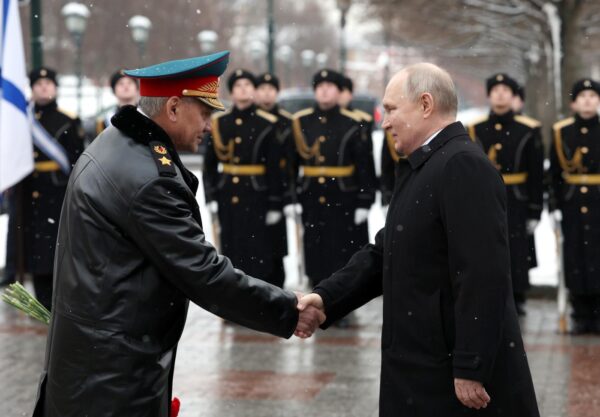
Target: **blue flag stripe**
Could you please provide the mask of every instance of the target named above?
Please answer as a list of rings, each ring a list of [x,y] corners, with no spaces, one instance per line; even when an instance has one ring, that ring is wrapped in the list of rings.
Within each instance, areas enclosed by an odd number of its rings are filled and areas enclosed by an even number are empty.
[[[13,83],[6,79],[2,78],[1,83],[3,99],[15,106],[21,112],[26,115],[27,113],[27,107],[28,103],[22,91],[17,88]]]

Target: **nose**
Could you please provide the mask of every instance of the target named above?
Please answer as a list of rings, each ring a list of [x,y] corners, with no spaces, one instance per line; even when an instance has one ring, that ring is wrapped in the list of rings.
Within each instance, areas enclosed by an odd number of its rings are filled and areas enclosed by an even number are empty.
[[[384,115],[383,121],[381,125],[384,130],[387,130],[390,126],[389,120],[387,115]]]
[[[212,126],[211,119],[209,116],[208,120],[205,120],[204,123],[203,133],[206,134],[211,134],[212,132]]]

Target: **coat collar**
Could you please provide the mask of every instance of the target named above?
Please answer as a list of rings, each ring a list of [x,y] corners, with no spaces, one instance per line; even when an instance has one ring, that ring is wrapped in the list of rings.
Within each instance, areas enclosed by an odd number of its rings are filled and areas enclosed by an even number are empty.
[[[455,137],[467,134],[465,129],[461,122],[455,122],[442,129],[434,139],[427,145],[422,146],[407,157],[413,171],[417,169],[427,161],[436,151],[442,147],[449,141]]]
[[[599,124],[600,122],[600,118],[597,114],[591,118],[587,119],[582,118],[579,114],[576,113],[575,116],[576,124],[581,127],[589,127],[587,128],[593,127]]]
[[[124,134],[132,139],[136,142],[148,146],[152,142],[158,141],[164,144],[176,165],[179,167],[183,179],[195,195],[197,191],[199,183],[198,179],[184,166],[169,136],[159,125],[149,118],[140,113],[135,106],[127,105],[120,108],[117,112],[111,119],[111,123]]]

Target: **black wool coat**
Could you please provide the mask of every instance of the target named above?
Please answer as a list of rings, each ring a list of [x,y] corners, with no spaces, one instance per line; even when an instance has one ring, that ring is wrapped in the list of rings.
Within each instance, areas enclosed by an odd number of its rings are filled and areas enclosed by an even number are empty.
[[[407,158],[413,171],[398,184],[390,205],[385,227],[377,235],[376,243],[368,245],[354,255],[346,266],[318,285],[315,290],[324,300],[327,319],[324,327],[375,297],[383,294],[382,364],[380,394],[380,416],[385,417],[448,417],[471,416],[539,417],[539,413],[511,290],[505,189],[500,175],[477,145],[471,141],[461,123],[453,123],[442,130],[431,143],[418,149]],[[458,377],[482,382],[492,399],[486,410],[475,411],[467,408],[456,399],[453,380]]]

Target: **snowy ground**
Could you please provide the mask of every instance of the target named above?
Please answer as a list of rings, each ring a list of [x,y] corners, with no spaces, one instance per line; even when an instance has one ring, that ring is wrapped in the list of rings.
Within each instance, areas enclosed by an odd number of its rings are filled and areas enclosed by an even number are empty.
[[[532,285],[557,285],[557,277],[556,248],[554,235],[548,213],[544,212],[541,222],[536,231],[536,246],[539,266],[530,271]],[[295,235],[296,229],[292,220],[288,218],[288,246],[290,255],[286,257],[285,262],[287,277],[286,286],[294,288],[301,288],[304,283],[299,280],[297,267],[298,253]],[[385,224],[380,202],[380,195],[370,211],[369,226],[372,241],[375,234]],[[206,229],[207,239],[214,242],[210,215],[205,205],[202,181],[200,181],[200,188],[198,192],[198,200]],[[7,215],[0,215],[0,242],[6,241],[7,223]],[[381,149],[383,138],[381,132],[375,132],[374,137],[374,149]],[[0,268],[5,265],[5,245],[1,243],[0,248]],[[374,152],[377,167],[381,166],[378,161],[380,152]],[[201,176],[199,169],[193,169],[196,175]]]

